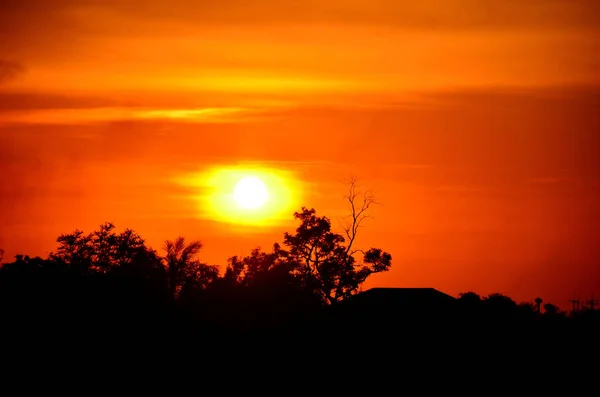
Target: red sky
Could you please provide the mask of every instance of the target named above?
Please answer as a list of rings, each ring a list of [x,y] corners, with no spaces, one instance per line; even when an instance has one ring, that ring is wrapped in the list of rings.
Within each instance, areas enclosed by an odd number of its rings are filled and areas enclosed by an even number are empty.
[[[374,187],[383,206],[375,208],[358,241],[360,245],[382,247],[394,255],[393,269],[370,280],[366,286],[431,286],[451,294],[472,290],[481,293],[502,292],[521,302],[540,296],[566,309],[574,292],[586,300],[594,292],[600,296],[600,177],[597,154],[600,149],[600,11],[597,0],[457,0],[412,2],[347,0],[282,2],[238,0],[225,2],[57,0],[49,4],[31,0],[7,1],[0,16],[0,246],[9,258],[18,253],[43,256],[53,249],[57,235],[77,228],[90,231],[106,220],[136,230],[158,249],[164,240],[181,235],[204,242],[203,260],[225,266],[227,256],[245,254],[258,245],[267,248],[295,225],[291,216],[260,229],[223,224],[198,207],[203,191],[177,182],[190,174],[247,162],[294,174],[298,205],[307,205],[335,220],[344,214],[344,178],[356,173],[364,186]]]

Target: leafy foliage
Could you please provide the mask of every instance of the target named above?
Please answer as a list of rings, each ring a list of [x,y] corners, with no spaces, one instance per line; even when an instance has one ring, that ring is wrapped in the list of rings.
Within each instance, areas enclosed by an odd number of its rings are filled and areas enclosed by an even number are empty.
[[[166,255],[164,259],[167,270],[171,292],[175,298],[179,296],[184,288],[188,289],[193,288],[205,288],[211,283],[218,278],[219,274],[218,267],[206,264],[201,262],[197,259],[197,255],[202,247],[201,241],[191,241],[187,243],[184,237],[181,236],[172,241],[170,240],[165,241],[164,248]]]
[[[126,229],[120,233],[116,233],[114,223],[104,223],[97,230],[85,235],[83,231],[77,230],[68,234],[64,234],[58,237],[57,241],[59,245],[56,251],[50,255],[50,259],[59,262],[65,263],[69,268],[77,270],[83,274],[96,273],[106,273],[118,268],[145,267],[149,270],[160,267],[160,259],[155,251],[145,245],[145,241],[134,231],[130,229]]]
[[[372,248],[364,252],[362,260],[356,258],[357,253],[352,254],[343,235],[331,231],[331,221],[326,217],[319,217],[314,209],[302,208],[302,212],[295,212],[294,217],[301,222],[294,234],[284,233],[284,243],[286,247],[285,256],[288,262],[293,263],[294,272],[300,279],[304,287],[311,290],[327,303],[334,303],[344,300],[357,293],[361,285],[371,274],[386,271],[391,267],[391,254],[376,248]]]
[[[391,254],[376,248],[371,248],[363,254],[362,260],[357,258],[357,252],[351,255],[343,235],[331,231],[331,221],[326,217],[319,217],[315,210],[302,207],[302,212],[295,212],[294,217],[301,222],[294,233],[284,233],[283,249],[279,244],[275,244],[271,252],[263,252],[257,247],[249,256],[242,258],[235,256],[230,258],[224,277],[228,282],[248,286],[262,283],[266,280],[309,291],[324,303],[332,304],[344,300],[357,293],[362,283],[372,274],[389,270],[391,263]]]

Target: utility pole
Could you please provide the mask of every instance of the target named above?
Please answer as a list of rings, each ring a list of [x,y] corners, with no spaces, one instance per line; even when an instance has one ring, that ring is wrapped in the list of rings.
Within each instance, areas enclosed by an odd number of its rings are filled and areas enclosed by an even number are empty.
[[[594,295],[592,294],[591,300],[586,301],[586,302],[590,307],[591,310],[594,310],[595,306],[599,303],[598,300],[594,300]]]
[[[573,313],[577,313],[579,310],[580,300],[575,298],[571,300],[568,301],[571,303],[572,303],[572,311]]]

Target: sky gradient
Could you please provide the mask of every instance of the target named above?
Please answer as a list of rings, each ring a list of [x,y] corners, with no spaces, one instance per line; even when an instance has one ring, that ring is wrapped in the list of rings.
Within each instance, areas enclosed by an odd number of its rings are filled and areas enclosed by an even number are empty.
[[[255,245],[267,248],[295,226],[291,213],[266,227],[237,226],[211,217],[201,206],[202,187],[182,182],[221,168],[258,166],[287,177],[296,194],[292,203],[312,207],[336,221],[346,213],[343,179],[356,174],[364,187],[373,187],[383,205],[374,209],[358,240],[359,245],[381,247],[393,255],[392,271],[371,278],[365,286],[432,287],[454,295],[469,289],[480,293],[502,292],[521,302],[540,296],[566,310],[574,293],[585,299],[600,294],[600,174],[597,156],[600,150],[600,3],[595,0],[419,1],[293,1],[131,1],[58,0],[51,2],[5,0],[0,18],[0,242],[8,258],[20,253],[43,255],[54,249],[56,235],[78,228],[88,232],[107,220],[137,230],[155,248],[180,235],[203,241],[203,260],[224,266],[228,256],[248,254]]]

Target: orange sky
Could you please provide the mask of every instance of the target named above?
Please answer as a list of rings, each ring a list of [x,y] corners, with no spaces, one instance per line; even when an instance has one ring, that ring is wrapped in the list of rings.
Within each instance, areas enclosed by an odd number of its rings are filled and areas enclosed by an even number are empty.
[[[248,253],[257,244],[267,248],[295,225],[291,218],[268,229],[240,228],[203,216],[197,200],[203,191],[176,182],[185,175],[244,161],[293,173],[302,189],[297,201],[334,218],[344,215],[342,179],[356,173],[364,185],[374,187],[384,206],[375,209],[358,243],[382,247],[394,255],[393,270],[370,280],[367,286],[431,286],[451,294],[468,290],[505,293],[520,301],[540,296],[566,309],[574,292],[586,300],[600,283],[600,176],[596,156],[600,148],[600,4],[595,0],[464,0],[380,1],[348,0],[292,2],[233,0],[219,2],[104,0],[57,0],[45,3],[31,0],[5,0],[0,18],[0,245],[10,257],[19,252],[42,256],[54,248],[56,235],[78,228],[88,231],[107,220],[137,230],[157,249],[165,239],[180,235],[204,241],[203,260],[224,265],[228,256]]]

